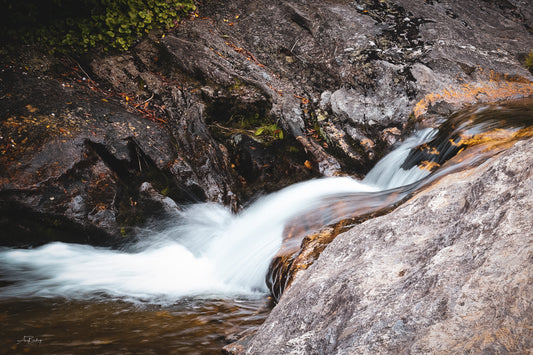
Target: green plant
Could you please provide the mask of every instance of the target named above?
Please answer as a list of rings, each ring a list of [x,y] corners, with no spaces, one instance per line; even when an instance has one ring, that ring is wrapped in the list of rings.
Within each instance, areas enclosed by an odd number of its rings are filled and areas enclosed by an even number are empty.
[[[177,25],[180,17],[194,10],[195,6],[192,0],[39,0],[28,1],[12,0],[3,0],[2,3],[10,17],[1,19],[0,29],[7,38],[13,40],[21,40],[26,43],[31,42],[43,43],[49,46],[52,51],[71,52],[84,52],[93,47],[100,47],[104,50],[114,49],[126,50],[140,37],[156,28],[167,30]]]
[[[278,127],[276,123],[268,125],[264,125],[255,130],[255,135],[257,136],[262,135],[266,135],[272,138],[277,139],[282,139],[284,138],[283,131]]]
[[[533,74],[533,50],[531,50],[526,60],[525,64],[529,71]]]

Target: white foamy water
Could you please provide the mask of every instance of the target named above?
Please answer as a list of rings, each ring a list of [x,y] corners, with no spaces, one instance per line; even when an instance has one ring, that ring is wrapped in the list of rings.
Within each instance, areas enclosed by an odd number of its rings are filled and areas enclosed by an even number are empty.
[[[374,185],[380,189],[384,190],[407,185],[416,182],[429,175],[429,171],[421,169],[416,166],[408,170],[401,169],[401,166],[407,157],[411,149],[419,145],[432,139],[437,131],[436,129],[428,128],[417,132],[407,139],[398,147],[379,161],[363,180],[364,183]]]
[[[184,212],[182,218],[173,226],[162,232],[154,233],[141,239],[134,252],[55,242],[38,248],[26,250],[4,249],[0,251],[0,275],[2,279],[13,283],[0,289],[0,298],[15,297],[62,297],[83,298],[99,295],[105,295],[134,301],[169,302],[188,296],[212,297],[261,294],[267,292],[265,278],[270,262],[281,246],[283,229],[290,220],[322,206],[326,199],[358,193],[370,193],[414,182],[428,174],[418,169],[411,171],[401,171],[400,166],[410,149],[430,137],[431,132],[425,130],[407,141],[380,162],[362,182],[346,177],[323,178],[296,184],[261,198],[237,215],[233,214],[225,207],[211,203],[195,205]]]

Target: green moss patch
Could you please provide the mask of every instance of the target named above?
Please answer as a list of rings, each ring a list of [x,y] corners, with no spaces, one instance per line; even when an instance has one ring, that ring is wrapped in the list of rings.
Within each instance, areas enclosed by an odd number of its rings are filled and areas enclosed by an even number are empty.
[[[21,41],[25,43],[41,43],[50,47],[51,51],[68,52],[84,52],[93,47],[100,47],[104,50],[114,49],[126,50],[139,38],[154,28],[169,29],[176,26],[181,17],[193,11],[195,7],[192,0],[38,0],[29,1],[8,0],[1,0],[3,11],[0,28],[4,41]]]
[[[533,50],[531,50],[526,60],[525,64],[529,71],[533,74]]]

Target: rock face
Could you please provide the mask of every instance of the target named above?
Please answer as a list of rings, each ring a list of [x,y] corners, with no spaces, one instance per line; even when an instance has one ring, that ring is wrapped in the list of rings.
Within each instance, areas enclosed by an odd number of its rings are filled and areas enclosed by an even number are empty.
[[[2,233],[1,244],[12,245],[41,243],[53,240],[62,240],[98,244],[113,244],[133,226],[165,212],[165,205],[161,201],[162,195],[152,189],[142,188],[143,182],[148,182],[178,203],[204,200],[207,196],[203,189],[193,181],[175,178],[167,167],[176,155],[172,134],[158,122],[151,121],[140,115],[130,112],[120,104],[120,98],[96,89],[94,82],[84,85],[79,83],[90,80],[81,72],[78,80],[53,78],[47,66],[61,64],[49,58],[39,62],[21,61],[22,68],[11,66],[4,69],[1,76],[2,108],[0,160],[2,167],[0,174],[0,224],[6,233]],[[35,60],[35,56],[27,55]]]
[[[529,6],[526,2],[430,1],[360,1],[356,3],[343,1],[276,1],[272,2],[232,0],[223,2],[204,1],[199,4],[200,16],[183,23],[159,41],[159,46],[141,44],[126,56],[93,60],[90,67],[103,79],[111,77],[110,84],[122,92],[140,91],[127,78],[138,78],[146,87],[144,94],[148,96],[153,92],[176,120],[181,114],[174,96],[184,88],[202,95],[190,95],[192,105],[201,104],[206,123],[211,126],[233,126],[236,120],[246,121],[255,115],[264,123],[278,123],[287,136],[296,138],[314,163],[313,168],[325,176],[342,172],[362,174],[399,139],[411,114],[419,116],[429,112],[447,113],[472,103],[533,94],[532,77],[523,64],[532,39],[533,20]],[[162,88],[155,73],[161,72],[170,77],[173,88]],[[228,146],[232,140],[221,139],[221,143]]]
[[[184,24],[174,33],[162,39],[175,61],[188,75],[198,77],[204,84],[215,83],[222,89],[230,87],[237,82],[270,104],[270,115],[277,120],[312,153],[322,174],[329,175],[340,171],[363,172],[398,138],[411,113],[419,115],[432,111],[448,112],[468,103],[532,93],[531,77],[522,64],[531,42],[533,21],[530,6],[524,1],[503,2],[483,1],[396,1],[276,1],[272,2],[248,1],[203,2],[202,18]],[[217,98],[231,96],[226,90],[217,90]]]
[[[0,209],[12,216],[1,220],[4,227],[25,213],[33,213],[51,229],[72,223],[97,230],[84,235],[120,236],[124,230],[142,223],[144,212],[166,211],[165,207],[155,208],[167,196],[179,204],[203,199],[232,205],[235,210],[256,194],[275,190],[294,182],[322,175],[345,173],[361,176],[410,128],[409,118],[444,114],[470,103],[533,95],[533,78],[523,65],[532,41],[533,14],[529,1],[416,1],[412,0],[368,1],[208,1],[199,1],[199,15],[183,21],[178,28],[162,37],[149,36],[125,54],[89,55],[76,61],[55,59],[27,47],[14,52],[2,48],[0,82]],[[26,235],[36,234],[21,219],[14,230]],[[145,181],[154,189],[140,189]]]
[[[527,353],[533,351],[533,279],[531,271],[533,267],[533,139],[518,143],[512,148],[474,169],[449,175],[425,191],[418,194],[390,214],[370,220],[337,237],[310,268],[297,274],[296,279],[246,348],[247,354],[345,354],[410,353],[430,354],[463,352],[488,353]]]

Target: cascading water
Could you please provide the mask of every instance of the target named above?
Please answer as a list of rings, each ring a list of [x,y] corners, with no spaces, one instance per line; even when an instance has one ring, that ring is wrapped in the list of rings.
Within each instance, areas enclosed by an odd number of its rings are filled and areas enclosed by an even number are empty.
[[[411,184],[427,176],[429,172],[416,166],[406,169],[402,169],[401,166],[413,148],[430,140],[436,134],[437,130],[428,128],[416,132],[413,136],[408,138],[398,147],[379,161],[371,171],[366,176],[363,180],[364,183],[377,186],[381,190],[390,189]]]
[[[281,247],[284,226],[292,219],[323,207],[326,202],[342,196],[372,192],[414,182],[428,173],[415,167],[406,173],[399,166],[412,148],[431,138],[431,130],[425,130],[407,140],[379,164],[369,175],[377,178],[367,178],[362,182],[346,177],[335,177],[312,180],[294,185],[259,199],[238,215],[234,215],[226,207],[211,203],[192,206],[185,211],[176,225],[154,236],[145,236],[141,246],[137,245],[135,252],[56,242],[35,249],[21,250],[5,249],[0,252],[2,280],[12,283],[0,290],[0,297],[56,297],[81,298],[104,294],[116,298],[154,302],[171,302],[186,296],[219,297],[223,295],[250,295],[268,292],[264,280],[271,260]]]
[[[79,298],[101,293],[120,298],[147,300],[154,302],[171,302],[181,297],[194,295],[213,296],[267,292],[264,281],[270,260],[280,248],[284,225],[288,220],[320,206],[321,199],[341,194],[376,191],[375,188],[348,178],[340,177],[314,180],[295,185],[259,200],[239,215],[234,215],[226,208],[213,204],[196,205],[185,211],[181,224],[159,234],[155,244],[135,253],[75,244],[53,243],[35,249],[21,250],[4,249],[1,253],[3,280],[15,282],[1,290],[0,297],[61,296]]]
[[[394,206],[411,193],[449,172],[477,164],[511,145],[517,140],[533,136],[533,104],[529,101],[524,104],[497,106],[486,105],[459,113],[441,122],[439,127],[419,130],[379,162],[361,182],[345,177],[319,179],[297,184],[259,199],[239,214],[233,214],[225,207],[211,203],[195,205],[185,210],[171,226],[158,232],[147,232],[139,236],[139,241],[121,251],[76,244],[53,243],[34,249],[0,249],[0,311],[0,318],[6,322],[0,341],[0,348],[11,346],[22,337],[42,334],[49,353],[76,352],[123,352],[127,343],[136,352],[158,352],[203,353],[209,345],[216,352],[224,343],[224,333],[257,327],[269,312],[264,303],[268,292],[265,279],[271,260],[288,240],[298,246],[306,231],[351,217],[365,215]],[[285,235],[287,226],[299,226],[301,233],[289,238]]]

